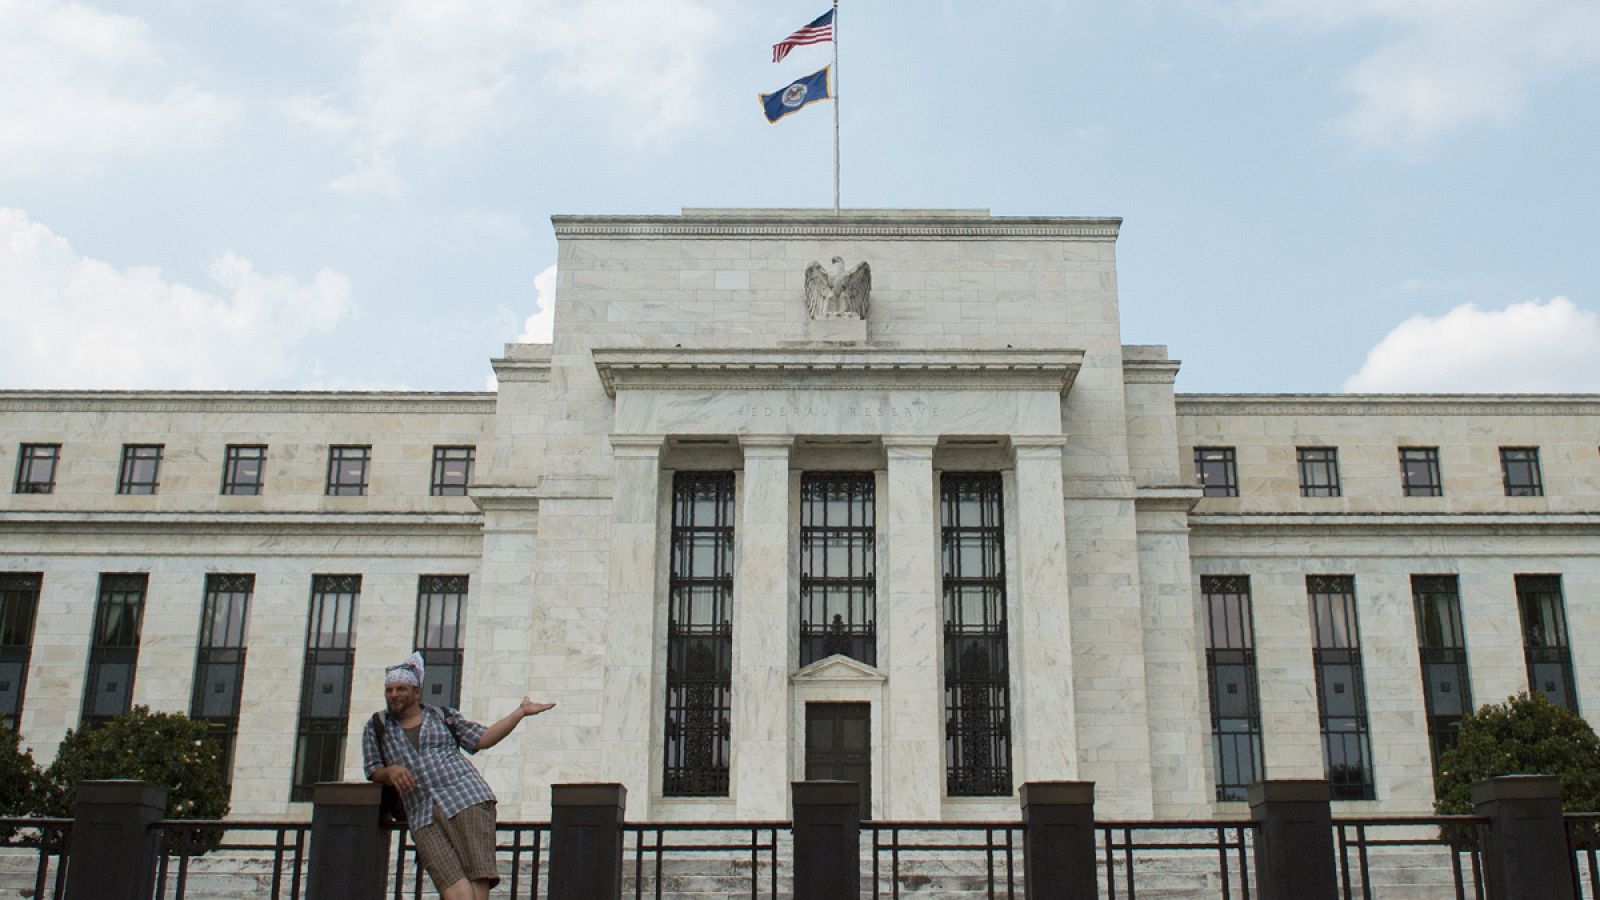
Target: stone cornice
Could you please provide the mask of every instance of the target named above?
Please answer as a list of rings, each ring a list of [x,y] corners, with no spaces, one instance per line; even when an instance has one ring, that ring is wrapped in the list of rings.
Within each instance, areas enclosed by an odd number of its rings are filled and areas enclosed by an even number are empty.
[[[214,512],[16,511],[0,511],[0,525],[8,529],[50,529],[122,531],[134,529],[150,534],[197,531],[293,533],[297,532],[334,530],[347,534],[419,531],[429,532],[462,530],[476,532],[482,529],[483,519],[479,513],[436,513]]]
[[[1590,394],[1179,394],[1175,397],[1178,416],[1289,415],[1326,416],[1425,416],[1458,415],[1600,416],[1600,395]]]
[[[1123,363],[1123,381],[1128,384],[1174,384],[1180,368],[1180,360],[1164,360],[1160,361],[1131,359],[1125,359]]]
[[[918,350],[868,347],[799,349],[676,348],[594,348],[591,354],[607,395],[615,397],[619,387],[638,389],[803,389],[814,386],[835,389],[935,388],[944,389],[982,388],[1047,389],[1066,395],[1084,359],[1083,350]]]
[[[748,211],[701,211],[681,216],[589,216],[559,215],[551,217],[558,239],[589,238],[670,239],[787,239],[908,240],[948,240],[953,239],[1115,241],[1122,219],[1114,217],[1001,217],[946,211],[848,211],[838,216],[826,211]]]
[[[1289,536],[1296,534],[1345,533],[1395,534],[1420,532],[1435,535],[1466,534],[1557,534],[1600,535],[1600,512],[1586,513],[1449,513],[1314,513],[1190,514],[1190,528],[1197,533],[1212,531],[1234,534],[1259,534]]]
[[[0,391],[0,413],[46,412],[227,413],[405,413],[491,415],[495,412],[495,394],[482,392],[345,392],[187,391]]]
[[[516,486],[474,485],[469,488],[469,495],[479,509],[485,512],[496,511],[533,511],[538,509],[538,486]]]
[[[1135,498],[1136,508],[1140,510],[1189,512],[1203,496],[1203,489],[1197,486],[1168,485],[1166,486],[1142,486],[1138,488]]]

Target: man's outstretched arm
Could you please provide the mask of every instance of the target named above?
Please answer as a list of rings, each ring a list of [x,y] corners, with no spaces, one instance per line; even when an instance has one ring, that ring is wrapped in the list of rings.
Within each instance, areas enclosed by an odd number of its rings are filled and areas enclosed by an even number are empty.
[[[523,718],[541,713],[554,707],[555,703],[538,703],[525,696],[519,705],[515,710],[486,728],[475,749],[479,751],[493,747],[513,731]]]

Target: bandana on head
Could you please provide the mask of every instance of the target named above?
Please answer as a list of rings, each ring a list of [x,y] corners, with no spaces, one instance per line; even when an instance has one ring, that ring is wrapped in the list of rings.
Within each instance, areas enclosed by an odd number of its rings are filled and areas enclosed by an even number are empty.
[[[420,651],[416,651],[400,664],[386,668],[385,676],[385,687],[396,684],[401,684],[420,687],[422,683],[424,670],[424,661]]]

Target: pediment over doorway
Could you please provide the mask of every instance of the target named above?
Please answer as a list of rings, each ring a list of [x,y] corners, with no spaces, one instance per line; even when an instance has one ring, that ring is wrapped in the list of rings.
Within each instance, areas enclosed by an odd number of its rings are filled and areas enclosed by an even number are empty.
[[[791,674],[790,681],[797,684],[808,683],[835,683],[844,682],[867,683],[884,683],[888,678],[882,670],[838,653],[812,663]]]

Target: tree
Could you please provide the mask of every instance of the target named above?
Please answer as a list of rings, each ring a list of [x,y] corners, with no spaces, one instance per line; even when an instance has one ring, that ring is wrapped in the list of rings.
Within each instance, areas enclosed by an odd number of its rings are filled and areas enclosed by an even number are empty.
[[[78,785],[82,780],[109,779],[139,779],[168,788],[165,817],[175,819],[221,819],[228,810],[227,792],[223,784],[219,748],[203,724],[178,714],[155,712],[140,705],[94,729],[69,730],[60,745],[55,760],[44,773],[45,795],[38,807],[46,815],[71,816]]]
[[[28,815],[33,809],[40,776],[39,770],[29,751],[21,747],[19,734],[0,723],[0,816],[14,817]]]
[[[1472,815],[1471,784],[1495,776],[1514,774],[1556,775],[1560,778],[1564,810],[1571,812],[1600,811],[1600,740],[1584,718],[1550,703],[1542,693],[1522,694],[1510,698],[1503,704],[1484,705],[1475,713],[1464,718],[1456,745],[1441,755],[1436,786],[1436,811],[1448,815]]]

